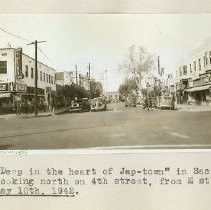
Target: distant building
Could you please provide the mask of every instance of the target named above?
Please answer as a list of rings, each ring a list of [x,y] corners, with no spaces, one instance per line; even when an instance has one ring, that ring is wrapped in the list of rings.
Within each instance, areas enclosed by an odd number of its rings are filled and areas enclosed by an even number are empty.
[[[187,55],[183,62],[179,67],[176,72],[176,83],[177,99],[179,103],[192,103],[200,105],[209,103],[211,98],[211,39],[206,39],[202,45]]]
[[[33,100],[34,96],[35,86],[35,59],[23,53],[21,48],[16,49],[12,48],[2,48],[0,51],[0,106],[7,105],[14,105],[16,101],[25,99],[29,100]],[[37,64],[38,72],[38,97],[49,101],[56,90],[55,77],[55,70],[52,68],[38,61],[38,66]]]
[[[119,102],[120,98],[120,93],[119,95],[118,91],[113,91],[115,92],[106,92],[105,95],[106,99],[112,102]]]
[[[56,80],[56,84],[61,85],[59,86],[71,85],[74,81],[73,77],[72,72],[64,71],[62,72],[56,72],[55,75]]]
[[[79,80],[78,84],[86,90],[89,91],[90,89],[90,80],[88,74],[86,75],[79,74]]]

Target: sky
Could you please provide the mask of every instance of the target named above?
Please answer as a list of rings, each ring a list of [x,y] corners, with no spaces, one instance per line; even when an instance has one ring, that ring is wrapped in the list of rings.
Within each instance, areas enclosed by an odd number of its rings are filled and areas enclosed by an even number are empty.
[[[141,46],[145,47],[148,51],[156,56],[160,56],[161,66],[165,68],[165,73],[175,73],[180,59],[191,51],[197,48],[207,38],[211,36],[211,14],[169,14],[105,15],[101,14],[97,15],[30,15],[12,15],[0,15],[0,28],[28,40],[27,41],[17,38],[5,33],[0,30],[0,48],[7,47],[8,43],[14,48],[19,47],[23,47],[23,52],[33,57],[34,55],[34,46],[26,44],[35,40],[42,41],[44,40],[48,42],[38,44],[44,54],[38,51],[38,59],[43,62],[59,71],[68,71],[75,70],[75,65],[78,65],[78,71],[84,74],[88,71],[87,66],[91,62],[91,76],[100,81],[103,72],[107,71],[107,91],[113,91],[118,90],[118,88],[126,76],[118,70],[118,66],[123,62],[131,45]]]

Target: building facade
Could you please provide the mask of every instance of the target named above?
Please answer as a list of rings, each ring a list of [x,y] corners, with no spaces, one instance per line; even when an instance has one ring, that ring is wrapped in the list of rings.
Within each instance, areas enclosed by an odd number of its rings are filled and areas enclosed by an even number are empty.
[[[17,101],[26,100],[32,101],[34,99],[35,85],[35,59],[23,53],[21,48],[16,49],[12,48],[2,48],[0,51],[0,107],[5,105],[5,106],[9,105],[14,106]],[[37,65],[38,73],[38,94],[39,100],[45,100],[50,103],[53,93],[54,95],[56,90],[55,75],[55,70],[52,68],[38,61]]]
[[[187,55],[182,64],[176,72],[176,76],[177,80],[176,83],[177,99],[178,103],[185,103],[202,105],[205,104],[211,104],[211,39],[206,39],[202,45]]]
[[[72,72],[64,71],[62,72],[56,72],[55,76],[56,80],[56,84],[61,86],[70,85],[74,82],[73,74]]]

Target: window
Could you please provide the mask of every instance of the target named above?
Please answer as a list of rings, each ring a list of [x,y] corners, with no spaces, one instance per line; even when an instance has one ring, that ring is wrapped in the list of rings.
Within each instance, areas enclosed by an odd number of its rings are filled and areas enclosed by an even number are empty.
[[[183,67],[183,75],[187,75],[187,66],[185,64]]]
[[[42,71],[40,71],[40,81],[42,81]]]
[[[7,74],[7,61],[0,61],[0,74]]]
[[[33,68],[31,68],[31,78],[33,78]]]
[[[194,71],[196,71],[196,62],[194,60]]]
[[[205,54],[205,66],[208,65],[207,51]]]
[[[49,74],[49,83],[51,83],[51,76]]]
[[[4,56],[7,56],[7,53],[3,53],[0,55]]]
[[[48,74],[46,74],[46,81],[48,84]]]
[[[198,59],[199,69],[200,71],[201,69],[201,59]]]
[[[193,65],[189,64],[190,68],[190,73],[192,73],[192,66]]]
[[[43,73],[43,79],[45,82],[45,73]]]
[[[179,68],[179,75],[181,78],[182,75],[182,71],[180,66]]]
[[[28,77],[28,65],[26,65],[25,68],[25,77]]]

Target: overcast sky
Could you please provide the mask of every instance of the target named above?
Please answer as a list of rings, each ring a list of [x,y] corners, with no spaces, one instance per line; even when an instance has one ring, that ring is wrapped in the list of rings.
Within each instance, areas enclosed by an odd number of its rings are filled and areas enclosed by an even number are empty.
[[[204,39],[211,36],[211,14],[173,15],[153,15],[147,14],[143,15],[0,15],[0,27],[16,35],[32,41],[36,40],[46,40],[47,42],[39,45],[49,59],[47,59],[39,52],[38,56],[40,60],[55,68],[58,71],[64,71],[74,70],[74,66],[78,64],[78,70],[86,74],[88,62],[92,65],[91,73],[96,79],[100,79],[100,74],[106,69],[108,73],[108,90],[117,90],[124,77],[118,70],[118,66],[123,61],[129,47],[134,44],[138,46],[144,46],[150,52],[160,57],[161,61],[161,66],[165,68],[168,73],[176,71],[178,60],[184,55],[195,49],[202,43]],[[0,31],[0,48],[6,47],[9,42],[12,47],[23,47],[23,51],[31,56],[34,56],[34,50],[33,46],[27,46],[27,42],[9,35]]]

